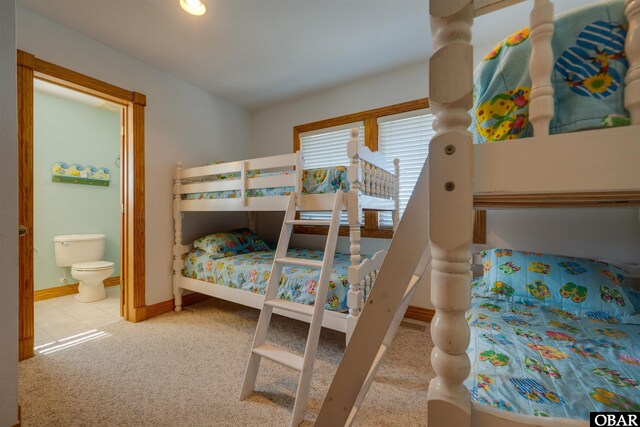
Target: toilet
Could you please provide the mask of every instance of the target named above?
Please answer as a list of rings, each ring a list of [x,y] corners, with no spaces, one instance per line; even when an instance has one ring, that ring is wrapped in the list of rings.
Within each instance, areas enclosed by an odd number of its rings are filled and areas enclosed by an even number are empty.
[[[110,277],[115,269],[114,263],[101,260],[104,255],[106,235],[102,234],[72,234],[54,236],[55,256],[57,267],[71,267],[71,276],[79,282],[78,292],[73,299],[80,302],[95,302],[106,298],[104,280]]]

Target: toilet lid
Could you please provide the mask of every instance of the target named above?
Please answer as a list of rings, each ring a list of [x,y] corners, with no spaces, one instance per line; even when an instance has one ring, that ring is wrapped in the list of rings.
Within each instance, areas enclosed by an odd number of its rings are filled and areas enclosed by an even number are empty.
[[[72,269],[79,271],[88,271],[105,270],[110,268],[114,266],[114,262],[102,261],[91,261],[93,262],[76,263],[72,265]]]

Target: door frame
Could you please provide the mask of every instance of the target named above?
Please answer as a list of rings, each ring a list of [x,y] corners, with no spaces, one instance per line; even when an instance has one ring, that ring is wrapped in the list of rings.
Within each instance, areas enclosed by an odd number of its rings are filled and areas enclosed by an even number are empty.
[[[144,125],[146,96],[140,93],[129,91],[88,76],[45,61],[29,53],[17,50],[17,59],[19,196],[19,222],[29,230],[19,240],[20,263],[19,268],[19,359],[24,360],[34,355],[33,220],[33,123],[34,77],[113,102],[123,106],[123,115],[121,149],[121,305],[121,314],[127,321],[138,322],[146,319],[145,290],[145,173],[144,145],[145,129]]]

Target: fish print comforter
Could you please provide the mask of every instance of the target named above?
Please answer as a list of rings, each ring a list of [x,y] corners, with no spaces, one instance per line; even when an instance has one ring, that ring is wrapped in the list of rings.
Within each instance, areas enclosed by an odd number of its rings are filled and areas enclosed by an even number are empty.
[[[200,249],[195,249],[186,256],[183,276],[254,293],[264,294],[268,283],[275,251],[262,251],[214,259],[206,252]],[[276,298],[283,299],[303,304],[314,305],[320,270],[317,269],[285,265]],[[348,310],[348,306],[346,301],[349,284],[347,278],[347,270],[351,263],[349,255],[336,253],[332,272],[330,278],[327,301],[324,307],[328,310],[339,311]],[[305,249],[289,249],[287,256],[317,260],[322,260],[324,251]]]
[[[471,340],[468,353],[472,365],[471,374],[466,382],[473,401],[506,411],[533,416],[570,418],[588,420],[591,411],[640,411],[640,324],[622,323],[621,319],[588,312],[585,318],[556,308],[545,308],[532,304],[508,302],[488,298],[474,297],[467,317],[471,330]]]

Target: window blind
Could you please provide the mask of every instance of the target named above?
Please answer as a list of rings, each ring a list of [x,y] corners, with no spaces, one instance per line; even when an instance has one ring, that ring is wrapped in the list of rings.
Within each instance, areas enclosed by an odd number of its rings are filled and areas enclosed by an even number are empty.
[[[383,118],[378,121],[379,129],[378,149],[390,161],[398,157],[400,170],[400,216],[404,211],[408,202],[428,154],[429,142],[434,135],[433,122],[435,116],[425,110],[412,117]],[[393,224],[391,212],[380,212],[379,217],[379,227],[391,227]]]
[[[306,170],[310,169],[337,166],[346,166],[350,163],[347,153],[347,144],[351,137],[350,132],[353,127],[359,127],[358,139],[360,144],[364,146],[364,127],[360,122],[347,125],[328,129],[324,129],[320,132],[311,132],[300,135],[300,142],[301,148],[304,158],[304,167]],[[326,220],[330,219],[331,212],[304,212],[300,214],[302,219],[317,219]],[[341,214],[341,224],[348,224],[347,212],[346,211]]]

